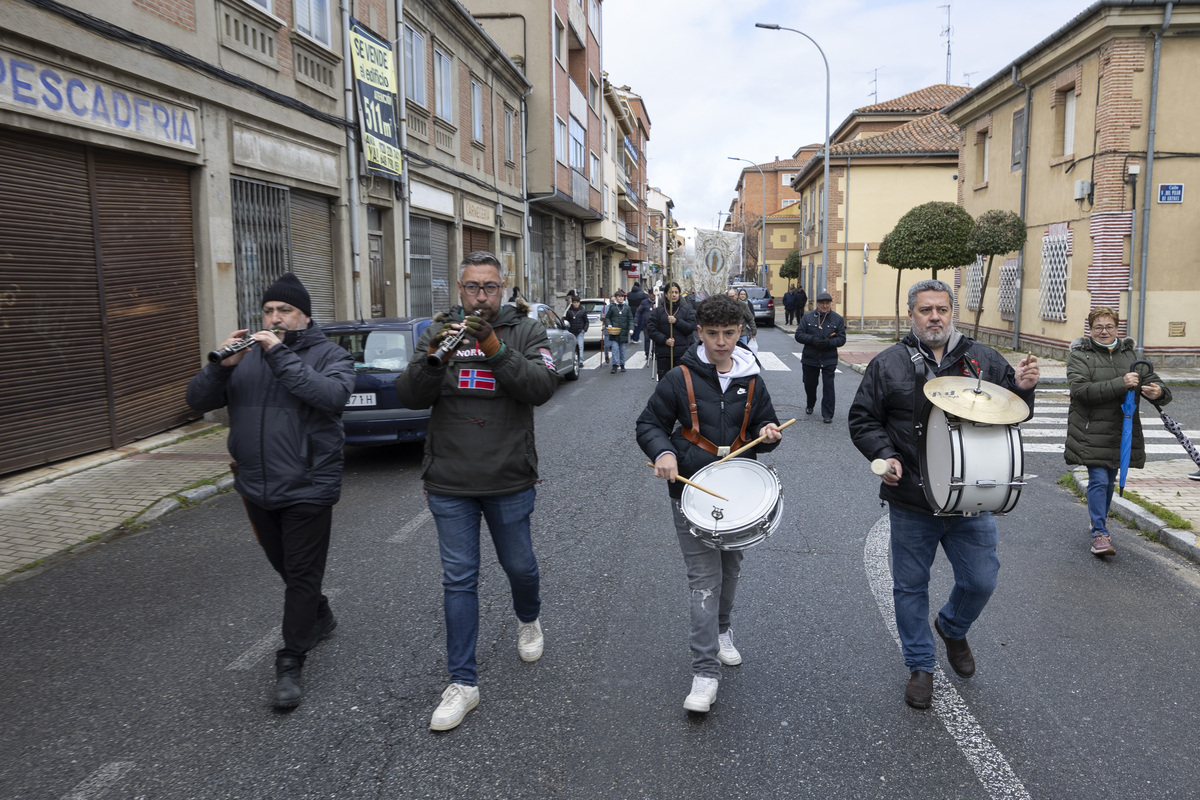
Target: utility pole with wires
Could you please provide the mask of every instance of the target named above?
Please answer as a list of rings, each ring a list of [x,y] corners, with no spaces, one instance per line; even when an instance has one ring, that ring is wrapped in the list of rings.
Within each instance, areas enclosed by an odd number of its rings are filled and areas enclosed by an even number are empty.
[[[948,3],[937,7],[946,9],[946,24],[940,35],[946,38],[947,42],[946,53],[946,78],[945,82],[948,86],[951,81],[951,42],[953,30],[950,23],[950,13],[951,5]]]

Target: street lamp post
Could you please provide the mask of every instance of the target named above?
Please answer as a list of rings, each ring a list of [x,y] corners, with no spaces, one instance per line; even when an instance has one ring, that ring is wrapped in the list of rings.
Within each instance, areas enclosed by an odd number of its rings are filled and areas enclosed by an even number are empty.
[[[755,167],[760,172],[760,179],[762,186],[762,209],[761,213],[760,250],[759,269],[760,285],[765,285],[765,224],[766,208],[765,175],[760,167],[754,162],[747,159],[735,157],[726,157],[730,160],[744,161]],[[743,227],[746,228],[746,224],[743,218]]]
[[[821,286],[819,291],[827,291],[827,274],[829,254],[828,243],[830,180],[829,174],[830,162],[829,156],[830,140],[830,74],[828,61],[820,45],[809,35],[801,31],[776,24],[756,23],[756,27],[771,30],[785,30],[794,32],[804,37],[816,46],[823,60],[826,73],[826,93],[824,158],[824,192],[823,201],[822,248]]]

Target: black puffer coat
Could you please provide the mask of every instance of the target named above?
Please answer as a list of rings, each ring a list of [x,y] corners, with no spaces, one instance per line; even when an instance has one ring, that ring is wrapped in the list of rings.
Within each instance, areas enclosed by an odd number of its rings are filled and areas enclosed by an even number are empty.
[[[722,393],[715,366],[701,361],[694,346],[683,357],[682,364],[690,369],[702,436],[718,446],[730,446],[740,433],[745,413],[745,401],[751,381],[756,382],[746,434],[747,440],[757,438],[763,424],[779,422],[761,373],[733,379]],[[719,458],[683,437],[682,429],[692,425],[685,380],[681,368],[675,367],[660,380],[636,424],[637,443],[652,461],[665,452],[675,453],[680,476],[688,477]],[[756,453],[764,453],[774,449],[780,442],[763,443],[739,456],[754,459]],[[677,481],[666,484],[672,498],[682,497],[683,483]]]
[[[1120,463],[1120,446],[1124,416],[1121,407],[1127,392],[1122,377],[1129,372],[1138,371],[1142,376],[1142,383],[1157,383],[1163,387],[1163,394],[1154,403],[1161,406],[1171,402],[1171,394],[1158,375],[1142,366],[1136,371],[1130,367],[1138,359],[1134,339],[1120,340],[1113,352],[1099,346],[1088,336],[1072,341],[1067,361],[1067,375],[1070,388],[1070,403],[1067,438],[1064,457],[1068,464],[1102,467],[1117,469]],[[1140,415],[1135,412],[1132,428],[1133,433],[1130,466],[1141,469],[1145,463],[1145,450]]]
[[[339,501],[343,468],[344,429],[341,415],[356,382],[352,358],[345,349],[329,341],[315,324],[301,331],[294,345],[277,345],[265,352],[259,346],[250,347],[236,367],[207,364],[190,382],[185,396],[190,407],[202,412],[228,406],[230,421],[228,449],[238,467],[234,485],[239,494],[256,505],[273,510],[301,503],[332,505]]]
[[[655,344],[655,354],[660,365],[668,365],[668,369],[681,364],[684,355],[696,341],[697,322],[694,309],[689,304],[679,301],[674,308],[669,308],[669,301],[664,301],[664,304],[653,309],[646,325],[646,333]],[[675,340],[674,347],[668,347],[666,342],[669,337]],[[675,323],[670,322],[667,316],[675,316]]]
[[[837,349],[846,344],[846,331],[843,318],[837,312],[831,311],[823,313],[815,310],[803,315],[797,326],[794,336],[795,341],[803,345],[801,362],[805,365],[826,367],[838,365]]]
[[[875,356],[868,365],[848,414],[849,429],[853,443],[868,460],[897,458],[903,467],[899,486],[892,487],[880,482],[880,499],[911,511],[928,514],[934,513],[919,484],[920,470],[918,443],[914,430],[915,371],[906,345],[917,348],[918,340],[911,331],[904,339]],[[1016,386],[1014,370],[998,352],[962,335],[949,354],[944,354],[940,368],[927,355],[924,360],[937,377],[969,375],[963,359],[970,359],[985,381],[997,384],[1019,395],[1028,405],[1032,416],[1035,389],[1022,390]],[[915,410],[921,416],[928,402],[922,393]]]

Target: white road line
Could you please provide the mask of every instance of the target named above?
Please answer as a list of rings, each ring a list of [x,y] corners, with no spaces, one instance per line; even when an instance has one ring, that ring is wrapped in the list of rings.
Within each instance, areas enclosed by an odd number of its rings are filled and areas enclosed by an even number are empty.
[[[1042,442],[1023,442],[1023,450],[1027,453],[1063,453],[1065,449],[1065,442],[1054,443]],[[1182,458],[1186,458],[1186,454],[1182,447],[1177,444],[1145,444],[1145,452],[1149,455],[1170,455],[1175,454]]]
[[[129,761],[119,761],[104,764],[87,778],[76,786],[67,794],[63,795],[62,800],[99,800],[130,770],[135,766],[135,762]]]
[[[583,361],[582,367],[586,369],[596,369],[603,365],[603,354],[599,352]]]
[[[1000,751],[996,748],[939,666],[935,666],[934,678],[935,686],[933,709],[962,752],[991,798],[1009,800],[1030,798],[1029,794]],[[895,621],[889,554],[890,522],[885,515],[874,526],[868,535],[864,551],[864,564],[871,588],[887,628],[898,645],[900,641]]]
[[[1022,427],[1022,437],[1029,438],[1066,436],[1066,427],[1062,425],[1059,429],[1029,428]],[[1175,435],[1165,429],[1159,430],[1144,430],[1143,435],[1145,439],[1164,439],[1172,441],[1176,441]],[[1200,431],[1184,431],[1185,435],[1190,439],[1200,437]]]
[[[273,653],[283,646],[283,642],[281,634],[278,630],[274,630],[262,638],[245,651],[225,668],[231,671],[247,671],[268,654]],[[333,589],[323,591],[329,599],[333,599],[343,591],[340,589]]]
[[[433,518],[428,508],[423,508],[417,515],[410,520],[395,534],[386,540],[389,543],[401,543],[410,535]]]
[[[757,354],[764,370],[771,371],[791,371],[789,367],[776,355],[773,353],[761,351]]]

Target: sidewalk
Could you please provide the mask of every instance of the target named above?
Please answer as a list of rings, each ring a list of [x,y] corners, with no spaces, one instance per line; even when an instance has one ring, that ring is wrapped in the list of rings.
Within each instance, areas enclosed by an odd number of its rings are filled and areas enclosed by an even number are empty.
[[[202,420],[124,447],[0,478],[0,585],[13,579],[154,520],[185,505],[197,503],[232,487],[225,428]]]

